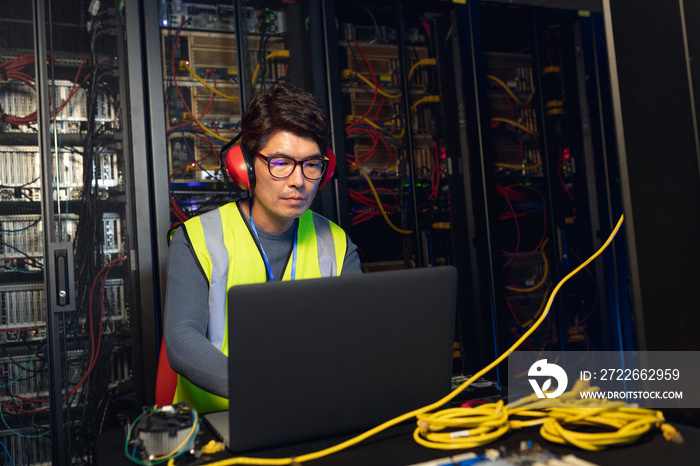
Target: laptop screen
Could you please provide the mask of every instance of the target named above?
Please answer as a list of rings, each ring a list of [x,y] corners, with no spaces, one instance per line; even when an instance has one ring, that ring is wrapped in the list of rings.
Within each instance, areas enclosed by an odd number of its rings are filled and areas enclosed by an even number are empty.
[[[409,411],[436,401],[449,392],[452,372],[452,351],[454,339],[457,272],[455,268],[447,266],[285,282],[273,282],[232,287],[228,292],[229,374],[228,448],[234,451],[245,451],[365,430]]]

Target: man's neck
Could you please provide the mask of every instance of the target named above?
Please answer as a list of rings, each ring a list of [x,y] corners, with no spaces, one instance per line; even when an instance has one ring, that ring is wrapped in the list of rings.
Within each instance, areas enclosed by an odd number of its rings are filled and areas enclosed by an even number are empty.
[[[287,232],[295,223],[295,219],[271,218],[264,209],[260,208],[259,205],[253,202],[252,209],[253,220],[256,228],[264,230],[268,232],[278,234]],[[247,199],[242,202],[242,210],[247,217],[249,217],[251,199]]]

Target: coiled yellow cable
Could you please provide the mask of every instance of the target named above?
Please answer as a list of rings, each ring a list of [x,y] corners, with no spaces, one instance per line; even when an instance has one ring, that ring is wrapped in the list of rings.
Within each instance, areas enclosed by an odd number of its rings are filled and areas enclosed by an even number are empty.
[[[452,408],[443,410],[430,414],[421,413],[417,415],[418,427],[414,431],[413,439],[423,446],[436,449],[450,450],[472,448],[488,444],[492,442],[510,430],[507,411],[502,400],[495,403],[485,404],[468,409],[462,408]],[[444,433],[436,433],[446,428],[460,428],[461,430]]]
[[[556,443],[572,445],[585,450],[594,451],[602,450],[613,445],[623,445],[633,443],[653,428],[661,428],[667,440],[682,442],[682,437],[672,425],[666,423],[661,411],[632,407],[622,402],[613,402],[602,399],[581,399],[560,401],[556,399],[545,400],[553,403],[536,410],[525,407],[511,410],[509,414],[519,416],[536,416],[542,418],[537,421],[511,421],[511,428],[525,427],[541,423],[540,434],[543,438]],[[585,389],[578,383],[570,393],[575,396]],[[591,387],[588,391],[595,391],[598,387]],[[592,432],[590,428],[597,428],[599,432]],[[581,431],[581,427],[586,427],[589,431]]]
[[[577,399],[583,391],[596,391],[598,387],[589,387],[586,382],[578,381],[573,389],[554,399],[538,399],[534,395],[505,406],[501,402],[484,404],[474,408],[453,408],[430,414],[418,414],[418,427],[414,432],[414,439],[422,445],[430,448],[446,450],[477,447],[491,442],[512,429],[520,429],[540,425],[540,435],[547,440],[557,443],[571,445],[590,451],[598,451],[614,445],[623,445],[633,443],[653,428],[661,428],[667,440],[682,442],[682,437],[674,427],[666,423],[660,411],[631,407],[622,402],[613,402],[602,399]],[[463,429],[447,433],[435,433],[449,427]],[[589,431],[581,431],[581,427],[586,427]],[[592,432],[593,427],[600,431]]]

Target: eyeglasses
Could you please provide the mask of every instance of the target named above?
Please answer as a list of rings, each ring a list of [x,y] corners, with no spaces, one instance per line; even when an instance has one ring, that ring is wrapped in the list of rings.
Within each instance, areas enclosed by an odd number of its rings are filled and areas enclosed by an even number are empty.
[[[269,172],[273,178],[282,179],[289,177],[294,171],[297,165],[301,165],[302,175],[310,180],[317,180],[322,178],[325,173],[327,167],[328,161],[320,158],[311,158],[300,161],[297,161],[289,157],[283,156],[276,156],[268,157],[258,152],[257,156],[268,163]]]

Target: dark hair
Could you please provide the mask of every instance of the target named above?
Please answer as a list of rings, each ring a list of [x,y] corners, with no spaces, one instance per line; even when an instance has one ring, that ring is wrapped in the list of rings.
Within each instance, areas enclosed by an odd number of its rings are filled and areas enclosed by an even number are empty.
[[[241,123],[242,135],[241,144],[251,153],[256,153],[266,146],[270,138],[280,131],[289,131],[299,136],[311,139],[318,144],[321,154],[325,154],[329,141],[328,117],[326,113],[316,98],[310,93],[301,89],[292,87],[278,87],[271,90],[262,92],[253,98],[243,114]]]

